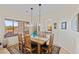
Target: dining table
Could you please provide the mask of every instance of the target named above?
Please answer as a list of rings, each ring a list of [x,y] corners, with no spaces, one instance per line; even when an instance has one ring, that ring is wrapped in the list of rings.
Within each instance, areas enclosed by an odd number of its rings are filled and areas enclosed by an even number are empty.
[[[39,55],[41,52],[41,46],[45,44],[48,40],[48,38],[38,37],[34,38],[31,38],[31,41],[37,43],[38,53]]]
[[[40,54],[41,52],[41,46],[45,44],[48,40],[48,38],[46,37],[38,37],[40,36],[32,37],[31,35],[31,41],[37,44],[37,53]],[[24,36],[23,38],[23,43],[24,41]],[[25,44],[24,42],[23,46]]]

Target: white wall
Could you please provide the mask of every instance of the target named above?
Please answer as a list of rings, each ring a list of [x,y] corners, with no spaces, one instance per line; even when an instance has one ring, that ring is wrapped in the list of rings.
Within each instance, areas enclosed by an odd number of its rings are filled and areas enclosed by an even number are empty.
[[[0,42],[3,42],[4,36],[4,20],[3,19],[5,18],[1,17],[0,18]]]
[[[54,9],[56,10],[50,9],[52,10],[51,13],[50,14],[53,16],[46,19],[45,18],[41,18],[46,20],[44,21],[46,21],[51,18],[51,19],[55,19],[58,25],[58,29],[56,30],[54,30],[55,37],[54,41],[56,42],[54,44],[63,48],[67,50],[69,54],[70,53],[79,53],[79,42],[78,44],[79,40],[79,33],[75,31],[72,31],[71,27],[71,23],[74,16],[78,13],[79,13],[79,8],[78,10],[79,6],[79,5],[61,5],[57,6],[59,5],[55,6],[57,5],[53,6],[56,7]],[[61,22],[62,22],[65,21],[67,22],[67,29],[66,30],[62,30],[61,27]],[[41,29],[43,29],[43,30],[47,28],[42,27]],[[44,26],[44,23],[41,24]],[[53,14],[51,14],[52,13],[53,11]],[[45,25],[47,25],[46,23]],[[51,6],[51,8],[52,8],[52,7]],[[59,9],[58,10],[58,8],[59,8]],[[48,10],[48,9],[47,8],[47,10]],[[50,12],[50,11],[49,10],[49,12]],[[46,13],[46,15],[47,15],[47,14]],[[53,23],[53,22],[52,21],[52,23]]]
[[[70,53],[79,53],[79,45],[78,47],[79,43],[78,44],[79,40],[79,32],[73,31],[71,28],[72,23],[71,25],[71,23],[74,16],[79,12],[78,9],[76,9],[79,7],[79,6],[75,6],[78,7],[74,9],[71,10],[71,6],[69,9],[68,7],[68,11],[64,10],[63,14],[65,18],[62,19],[61,16],[62,18],[62,14],[60,14],[60,15],[57,22],[58,23],[58,27],[59,27],[56,31],[55,35],[56,34],[55,38],[56,36],[55,40],[55,44],[65,49]],[[61,22],[62,22],[65,21],[67,22],[67,29],[66,30],[62,30],[61,27]],[[74,8],[74,7],[73,6],[73,8]]]
[[[8,46],[11,46],[15,44],[18,44],[18,37],[16,36],[12,37],[7,37],[6,40],[8,40]]]

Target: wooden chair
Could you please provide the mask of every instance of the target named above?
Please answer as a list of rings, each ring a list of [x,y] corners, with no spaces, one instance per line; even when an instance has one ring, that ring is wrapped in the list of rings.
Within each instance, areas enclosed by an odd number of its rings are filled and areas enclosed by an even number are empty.
[[[39,37],[46,37],[46,34],[43,32],[39,32]]]
[[[18,35],[18,40],[19,50],[23,51],[22,50],[22,34],[20,32]]]
[[[30,53],[32,53],[35,49],[36,51],[36,45],[34,45],[31,43],[31,39],[29,34],[25,34],[24,36],[25,42],[25,50]]]
[[[54,34],[53,36],[51,35],[50,34],[50,38],[46,44],[42,46],[42,51],[44,52],[45,51],[47,53],[51,54],[53,50],[53,44]],[[48,43],[50,44],[47,44]]]

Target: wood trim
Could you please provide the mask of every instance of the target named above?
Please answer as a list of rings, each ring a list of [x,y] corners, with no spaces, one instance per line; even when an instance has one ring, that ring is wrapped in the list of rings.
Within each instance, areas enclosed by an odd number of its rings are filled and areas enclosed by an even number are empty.
[[[79,12],[78,15],[78,30],[77,30],[79,33]]]

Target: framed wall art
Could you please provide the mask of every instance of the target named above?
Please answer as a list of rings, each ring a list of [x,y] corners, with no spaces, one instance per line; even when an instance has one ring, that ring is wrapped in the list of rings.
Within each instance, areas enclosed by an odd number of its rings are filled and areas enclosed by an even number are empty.
[[[71,27],[72,31],[74,31],[79,32],[79,13],[74,16],[73,17],[71,23]]]
[[[54,29],[57,29],[57,23],[54,23]]]
[[[67,27],[67,22],[62,22],[61,25],[61,29],[65,29],[66,31]]]

